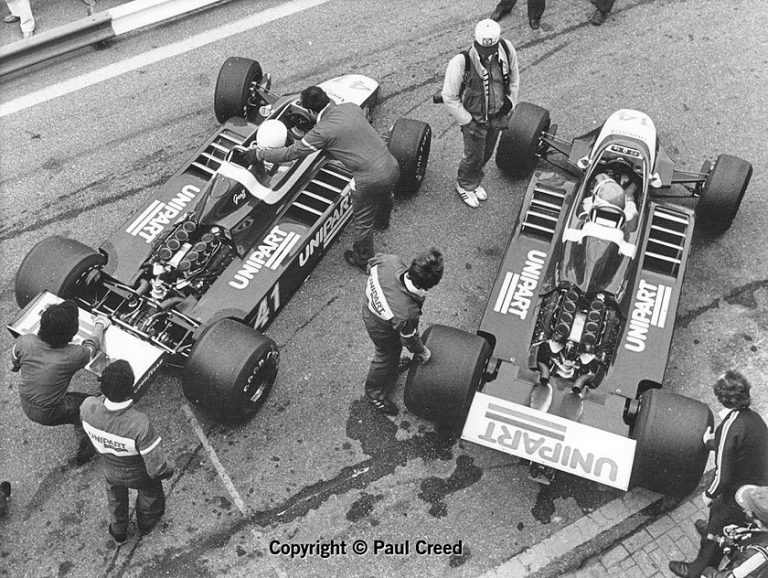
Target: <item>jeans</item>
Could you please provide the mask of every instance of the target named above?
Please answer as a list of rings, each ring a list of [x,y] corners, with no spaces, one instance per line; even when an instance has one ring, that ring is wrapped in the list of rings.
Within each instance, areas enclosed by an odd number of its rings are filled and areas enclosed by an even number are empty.
[[[141,472],[134,468],[119,468],[110,466],[105,468],[106,488],[109,506],[111,523],[113,532],[118,535],[127,533],[129,517],[129,488],[138,490],[138,495],[136,501],[136,516],[139,530],[144,533],[150,531],[165,513],[165,496],[161,480],[149,478],[145,470]]]
[[[374,345],[375,349],[373,358],[371,362],[365,384],[366,394],[370,397],[377,399],[388,396],[394,390],[398,376],[398,365],[403,346],[398,332],[393,329],[387,331],[371,327],[367,327],[368,334]]]
[[[483,168],[494,152],[500,129],[490,124],[481,124],[473,120],[466,125],[460,127],[463,136],[464,146],[464,152],[458,168],[457,182],[459,186],[468,191],[474,191],[481,183],[483,176]]]

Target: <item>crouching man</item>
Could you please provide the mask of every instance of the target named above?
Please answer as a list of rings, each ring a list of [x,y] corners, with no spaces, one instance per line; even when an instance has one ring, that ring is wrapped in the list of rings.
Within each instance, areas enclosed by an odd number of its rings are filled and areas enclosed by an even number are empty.
[[[102,457],[110,512],[109,532],[118,546],[126,541],[129,517],[129,488],[137,489],[136,515],[139,532],[143,535],[150,533],[165,512],[165,496],[161,480],[170,478],[174,472],[173,467],[166,461],[161,444],[161,438],[155,431],[147,416],[133,408],[133,394],[134,374],[129,363],[124,360],[116,360],[105,368],[101,377],[101,390],[104,395],[87,399],[82,404],[80,410],[83,426],[97,450]]]

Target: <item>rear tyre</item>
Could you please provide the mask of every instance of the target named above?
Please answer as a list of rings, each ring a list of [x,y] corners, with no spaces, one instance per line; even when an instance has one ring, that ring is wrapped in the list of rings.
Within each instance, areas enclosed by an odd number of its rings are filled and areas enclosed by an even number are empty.
[[[550,116],[547,110],[531,103],[521,102],[516,107],[509,121],[506,129],[502,131],[496,153],[496,164],[504,175],[516,178],[524,177],[531,173],[537,162],[537,152],[539,148],[541,135],[550,128]]]
[[[223,124],[232,117],[236,116],[242,118],[246,116],[246,110],[251,94],[251,84],[261,82],[263,76],[260,64],[254,60],[238,57],[230,57],[224,63],[220,69],[215,89],[214,104],[214,112],[219,123]]]
[[[484,372],[492,352],[490,344],[482,337],[451,327],[440,325],[434,325],[427,329],[423,336],[425,345],[431,350],[432,356],[427,364],[413,363],[407,376],[404,392],[404,401],[410,412],[433,422],[442,429],[459,430],[463,427],[474,394],[481,385]]]
[[[643,487],[672,496],[683,496],[692,492],[700,481],[707,461],[708,451],[701,441],[705,430],[715,422],[713,416],[707,405],[697,400],[657,389],[650,389],[641,396],[639,409],[630,435],[637,443],[630,487]]]
[[[250,327],[232,319],[222,319],[213,323],[201,336],[193,348],[183,372],[183,390],[186,397],[193,403],[222,423],[242,423],[251,418],[264,403],[275,382],[279,364],[279,351],[274,341]]]
[[[718,157],[714,167],[709,172],[701,193],[700,199],[696,208],[697,223],[704,226],[707,232],[717,234],[722,233],[730,227],[737,213],[752,174],[753,169],[751,164],[735,156],[723,154]]]
[[[391,153],[397,160],[400,167],[400,177],[395,186],[395,194],[402,196],[410,196],[415,194],[419,189],[425,175],[431,146],[432,131],[430,125],[421,121],[405,118],[398,118],[395,122],[390,131],[388,146]]]
[[[17,304],[23,308],[41,291],[48,291],[64,299],[71,299],[79,296],[83,298],[86,287],[85,278],[88,272],[105,264],[107,257],[78,241],[59,236],[52,236],[37,243],[24,258],[17,272],[15,280],[15,296]]]

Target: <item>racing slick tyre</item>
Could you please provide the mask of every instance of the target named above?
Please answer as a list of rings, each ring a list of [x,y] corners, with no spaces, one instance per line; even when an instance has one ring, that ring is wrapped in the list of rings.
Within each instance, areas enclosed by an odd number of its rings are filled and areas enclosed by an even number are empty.
[[[404,402],[408,409],[414,414],[429,420],[442,429],[458,431],[463,427],[474,394],[481,384],[485,370],[492,353],[491,345],[482,337],[451,327],[435,324],[424,331],[423,338],[425,345],[431,350],[432,356],[426,364],[416,362],[412,363],[404,386]]]
[[[193,403],[222,423],[242,423],[251,418],[264,403],[276,379],[279,363],[279,351],[274,341],[248,326],[233,319],[220,319],[207,328],[193,347],[183,372],[183,390],[186,397]]]
[[[419,190],[426,171],[431,145],[432,133],[430,125],[424,122],[407,118],[398,118],[390,129],[388,147],[391,153],[396,159],[400,167],[400,177],[395,186],[395,194],[401,196],[408,196],[413,195]]]
[[[711,233],[720,234],[729,228],[737,213],[752,174],[753,168],[750,163],[732,155],[722,154],[717,159],[714,166],[707,175],[696,210],[697,220]]]
[[[658,389],[650,389],[641,396],[639,408],[630,435],[636,442],[635,458],[629,488],[639,486],[672,496],[683,496],[693,491],[702,477],[709,453],[702,440],[705,430],[715,422],[708,406],[700,401]]]
[[[238,57],[230,57],[224,63],[220,69],[215,89],[214,104],[215,115],[219,123],[223,124],[233,116],[243,117],[251,95],[251,84],[261,82],[263,74],[260,64],[256,61],[250,59]]]
[[[88,272],[105,264],[107,257],[78,241],[59,236],[51,236],[37,243],[24,258],[17,272],[15,280],[15,296],[17,304],[23,308],[41,291],[48,291],[64,299],[70,299],[81,295],[85,285],[84,281]]]
[[[515,108],[506,128],[501,133],[496,153],[496,163],[501,172],[511,177],[525,177],[533,170],[537,162],[537,152],[539,148],[541,135],[549,129],[551,123],[549,111],[532,103],[521,102]]]

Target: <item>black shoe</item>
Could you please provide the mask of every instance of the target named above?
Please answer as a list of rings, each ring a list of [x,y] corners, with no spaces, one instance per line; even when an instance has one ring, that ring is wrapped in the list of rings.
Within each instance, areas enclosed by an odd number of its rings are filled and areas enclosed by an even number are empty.
[[[367,261],[362,260],[353,250],[345,250],[344,257],[348,264],[359,269],[364,273],[367,273]]]
[[[385,231],[389,229],[390,225],[390,218],[382,219],[384,218],[380,219],[376,218],[374,222],[374,229],[378,231]]]
[[[10,482],[6,481],[3,481],[0,485],[0,493],[1,493],[7,497],[10,497],[11,491],[11,487]]]
[[[97,453],[95,448],[87,437],[81,440],[76,456],[75,460],[77,465],[80,466],[85,464],[93,458]]]
[[[540,21],[537,19],[529,19],[529,22],[531,29],[535,30],[539,29],[540,25]]]
[[[489,18],[497,22],[501,20],[505,14],[505,13],[500,10],[497,9],[491,14]]]
[[[678,576],[682,578],[690,578],[689,573],[689,566],[687,562],[681,561],[670,561],[668,566],[671,572]]]
[[[598,9],[593,14],[590,21],[593,25],[598,26],[602,25],[606,21],[607,17],[607,13],[603,12]]]
[[[703,519],[697,519],[694,523],[695,528],[702,538],[708,536],[708,522]]]
[[[366,399],[378,410],[383,413],[387,415],[394,416],[399,413],[397,406],[386,397],[382,397],[381,399],[374,398],[366,395]]]
[[[119,534],[114,533],[111,523],[108,530],[110,535],[114,541],[117,546],[124,544],[127,540],[127,533]]]

